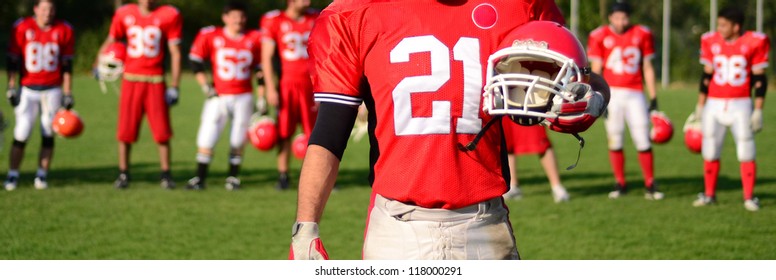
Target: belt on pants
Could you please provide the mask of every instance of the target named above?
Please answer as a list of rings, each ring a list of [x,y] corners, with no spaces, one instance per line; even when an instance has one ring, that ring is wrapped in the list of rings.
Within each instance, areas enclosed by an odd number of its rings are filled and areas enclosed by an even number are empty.
[[[379,207],[384,209],[387,214],[401,221],[426,221],[449,222],[464,220],[473,218],[481,214],[487,213],[489,210],[503,207],[502,197],[493,198],[479,203],[456,209],[426,208],[414,205],[410,205],[394,200],[388,199],[378,194],[375,197],[375,207]]]

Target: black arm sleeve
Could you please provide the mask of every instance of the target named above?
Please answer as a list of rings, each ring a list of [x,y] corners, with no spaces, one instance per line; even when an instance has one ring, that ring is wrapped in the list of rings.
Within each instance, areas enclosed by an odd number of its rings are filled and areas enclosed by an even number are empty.
[[[204,72],[205,70],[205,66],[204,62],[196,61],[192,60],[190,61],[190,65],[191,67],[193,72],[196,73]]]
[[[766,93],[768,84],[768,80],[764,74],[759,74],[761,75],[753,75],[752,78],[752,85],[754,89],[754,95],[757,97],[764,97]],[[757,85],[758,81],[760,83],[758,87]]]
[[[72,66],[73,68],[72,62],[72,58],[62,59],[62,65],[61,65],[63,74],[64,73],[72,73]]]
[[[335,103],[327,102],[320,102],[316,123],[309,140],[309,145],[318,145],[330,151],[340,160],[341,160],[357,116],[358,112],[358,107]]]
[[[712,77],[712,74],[706,73],[704,72],[702,75],[700,82],[699,89],[700,93],[705,94],[705,95],[708,94],[708,86],[711,81]]]
[[[15,56],[11,55],[8,55],[7,57],[6,70],[10,72],[19,72],[20,70],[19,58]]]

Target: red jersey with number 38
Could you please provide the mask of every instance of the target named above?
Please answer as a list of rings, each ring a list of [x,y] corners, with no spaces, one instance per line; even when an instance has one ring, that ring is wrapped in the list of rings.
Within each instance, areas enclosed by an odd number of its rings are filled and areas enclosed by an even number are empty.
[[[639,25],[634,25],[629,28],[622,34],[618,34],[609,26],[601,26],[590,33],[588,43],[588,56],[591,61],[598,61],[602,63],[602,74],[610,87],[619,87],[643,91],[643,60],[648,60],[653,58],[655,53],[654,48],[654,41],[651,31],[646,27]]]
[[[182,17],[176,8],[167,5],[156,8],[147,15],[142,15],[137,4],[126,4],[116,11],[110,27],[109,36],[117,40],[127,39],[127,54],[124,71],[126,73],[145,75],[159,75],[164,73],[163,63],[164,59],[164,51],[168,43],[176,44],[180,42],[182,30]]]
[[[47,28],[41,29],[32,17],[18,19],[12,29],[8,52],[10,56],[17,58],[22,66],[21,81],[21,86],[59,86],[62,82],[61,64],[63,60],[72,58],[74,51],[74,40],[73,29],[66,21],[56,20]]]
[[[766,68],[768,64],[768,56],[770,45],[768,37],[762,33],[748,31],[734,41],[728,42],[719,32],[710,32],[703,35],[701,41],[701,53],[700,60],[703,65],[711,65],[714,69],[713,77],[710,84],[708,93],[709,97],[730,98],[750,97],[751,93],[750,83],[752,70]]]
[[[260,58],[261,36],[258,31],[248,31],[234,38],[226,34],[222,27],[210,27],[201,29],[191,48],[189,56],[191,60],[200,62],[209,61],[213,70],[212,74],[216,92],[220,94],[235,94],[248,93],[252,91],[251,72],[258,66]]]
[[[315,19],[319,13],[317,10],[307,9],[299,20],[295,20],[287,17],[285,13],[279,10],[274,10],[266,13],[262,18],[260,22],[260,26],[262,30],[262,40],[272,41],[277,47],[277,51],[280,57],[281,65],[281,79],[298,79],[300,78],[309,79],[309,71],[308,38],[312,29]]]
[[[316,101],[337,103],[356,106],[365,101],[371,116],[375,118],[377,128],[369,133],[374,137],[371,143],[372,152],[373,192],[388,198],[428,208],[456,209],[501,196],[507,189],[502,162],[506,157],[500,124],[490,128],[473,151],[462,150],[460,146],[470,143],[491,117],[482,111],[482,93],[488,56],[497,50],[503,38],[513,29],[531,20],[550,20],[563,23],[563,17],[552,0],[520,1],[494,1],[472,0],[449,6],[438,0],[370,1],[343,0],[334,2],[320,14],[310,39],[310,53],[314,63],[312,76]]]

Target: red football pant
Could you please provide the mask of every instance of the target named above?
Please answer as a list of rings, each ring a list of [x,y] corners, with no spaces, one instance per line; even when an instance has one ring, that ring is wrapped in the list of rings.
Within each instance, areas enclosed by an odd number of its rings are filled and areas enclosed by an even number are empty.
[[[134,82],[123,80],[120,97],[117,136],[118,141],[125,143],[132,143],[136,141],[138,137],[140,125],[144,114],[147,114],[150,128],[156,143],[167,143],[172,136],[172,131],[169,118],[169,110],[165,100],[165,83]]]
[[[295,80],[285,79],[280,82],[280,101],[278,111],[278,125],[279,135],[281,139],[288,139],[292,136],[296,129],[297,124],[301,122],[304,133],[309,136],[314,125],[317,115],[317,107],[314,102],[312,90],[312,82],[308,79]]]
[[[508,153],[517,155],[534,154],[543,155],[551,147],[551,143],[548,137],[544,126],[539,125],[529,126],[522,126],[505,119],[502,123]]]

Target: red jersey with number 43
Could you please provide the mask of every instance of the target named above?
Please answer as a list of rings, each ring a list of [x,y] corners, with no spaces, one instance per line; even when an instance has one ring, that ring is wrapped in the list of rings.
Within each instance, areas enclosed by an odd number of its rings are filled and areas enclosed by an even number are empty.
[[[209,60],[213,73],[213,80],[217,94],[235,94],[250,93],[252,89],[251,72],[259,65],[260,56],[261,34],[257,31],[248,31],[234,38],[226,34],[222,27],[210,27],[201,29],[190,50],[189,58],[193,61],[203,62]]]
[[[375,121],[376,127],[371,133],[372,186],[374,192],[388,198],[428,208],[456,209],[501,196],[507,189],[502,161],[506,159],[502,132],[498,124],[490,128],[472,152],[461,148],[472,141],[491,117],[482,111],[482,95],[488,56],[496,51],[502,40],[511,30],[531,20],[549,20],[563,22],[563,17],[552,0],[521,1],[496,1],[470,0],[452,6],[436,0],[363,1],[336,1],[321,13],[310,39],[311,60],[315,61],[312,74],[316,101],[358,106],[364,100],[370,113],[370,123]]]
[[[18,59],[22,65],[21,80],[21,86],[58,86],[62,84],[61,64],[64,59],[71,59],[74,53],[74,40],[73,29],[66,21],[56,20],[47,28],[41,29],[32,17],[18,19],[14,24],[11,34],[8,51],[9,55]]]
[[[726,41],[720,33],[716,32],[705,33],[701,39],[701,50],[700,63],[713,66],[714,72],[709,88],[709,97],[730,98],[750,97],[751,93],[750,83],[752,70],[766,68],[768,64],[768,56],[770,45],[768,37],[763,33],[747,31],[737,39],[730,42]]]
[[[168,43],[176,44],[180,42],[182,30],[182,18],[177,9],[168,5],[162,6],[155,9],[148,15],[141,14],[139,7],[135,4],[128,4],[119,8],[115,13],[110,27],[109,36],[117,40],[127,39],[127,54],[124,72],[133,74],[148,75],[159,75],[164,73],[163,63],[164,59],[164,51]]]
[[[287,17],[285,13],[279,10],[274,10],[266,13],[262,18],[260,22],[260,26],[262,30],[263,40],[270,41],[276,45],[281,63],[281,79],[309,79],[308,49],[308,38],[312,29],[315,19],[319,13],[317,10],[308,9],[298,21]]]
[[[651,31],[646,27],[639,25],[634,25],[629,28],[622,34],[618,34],[609,26],[601,26],[590,33],[588,41],[588,56],[591,61],[598,61],[602,63],[603,71],[603,75],[609,86],[625,88],[643,91],[643,60],[653,59],[654,55],[654,43]]]

